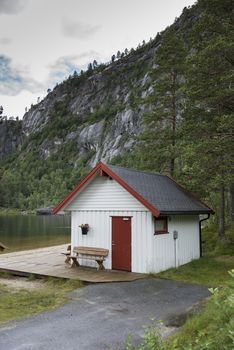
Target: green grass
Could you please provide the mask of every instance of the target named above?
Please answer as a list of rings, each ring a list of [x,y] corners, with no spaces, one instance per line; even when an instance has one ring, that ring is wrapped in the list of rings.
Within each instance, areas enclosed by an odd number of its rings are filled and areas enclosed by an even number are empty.
[[[230,282],[231,278],[227,271],[234,269],[234,244],[229,241],[223,241],[219,240],[215,227],[210,227],[203,230],[203,250],[204,256],[200,259],[193,261],[176,269],[174,268],[157,274],[158,277],[193,283],[196,283],[214,287],[219,286],[224,286]],[[228,237],[234,240],[234,233],[230,229],[227,233]]]
[[[207,301],[205,307],[195,315],[189,318],[181,330],[165,340],[162,339],[159,333],[158,326],[153,325],[146,329],[141,345],[136,348],[132,344],[131,340],[128,339],[126,349],[129,350],[206,350],[234,350],[234,271],[233,269],[231,282],[223,288],[211,289],[212,294],[211,298]]]
[[[0,215],[4,215],[2,216],[9,215],[18,215],[22,213],[22,211],[18,209],[10,208],[1,208],[0,206]]]
[[[198,350],[206,349],[213,350],[220,350],[218,349],[227,350],[233,350],[234,346],[234,279],[224,288],[210,290],[214,293],[207,303],[205,308],[198,314],[190,318],[186,323],[179,334],[173,336],[165,343],[164,350],[178,349],[191,350],[189,349]],[[231,277],[234,278],[234,269]]]
[[[198,260],[195,260],[185,265],[181,266],[177,269],[173,268],[155,275],[163,278],[170,279],[192,283],[202,284],[211,287],[223,286],[230,282],[231,278],[227,271],[231,270],[234,266],[234,257],[229,256],[211,257],[206,256]]]
[[[203,232],[203,247],[204,257],[182,266],[177,269],[170,269],[153,276],[186,282],[202,284],[211,287],[210,291],[213,295],[207,300],[202,302],[202,308],[194,314],[190,316],[182,328],[168,339],[164,340],[160,337],[158,327],[153,325],[146,330],[141,345],[136,348],[131,343],[131,341],[127,343],[126,349],[129,350],[217,350],[234,350],[234,253],[234,247],[232,242],[234,241],[234,233],[232,229],[227,232],[228,240],[224,241],[218,240],[217,229],[214,227],[207,227]]]
[[[17,290],[4,285],[0,283],[0,323],[4,323],[13,320],[34,315],[39,313],[53,309],[58,307],[64,304],[68,299],[67,293],[77,288],[81,287],[81,282],[77,280],[73,280],[57,279],[50,278],[45,280],[41,287],[35,289],[29,290],[25,289]],[[1,275],[1,277],[10,277],[5,275]]]
[[[203,252],[204,256],[212,256],[229,255],[233,256],[234,254],[234,227],[230,227],[230,228],[226,230],[225,235],[227,239],[228,240],[222,240],[218,239],[218,230],[214,225],[210,225],[202,230]]]

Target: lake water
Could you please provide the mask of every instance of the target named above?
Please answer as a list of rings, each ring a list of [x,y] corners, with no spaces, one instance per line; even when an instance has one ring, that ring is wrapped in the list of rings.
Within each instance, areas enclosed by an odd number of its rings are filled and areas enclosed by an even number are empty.
[[[0,215],[0,241],[10,249],[5,251],[6,252],[43,247],[62,244],[70,242],[70,216],[55,216],[17,215]]]

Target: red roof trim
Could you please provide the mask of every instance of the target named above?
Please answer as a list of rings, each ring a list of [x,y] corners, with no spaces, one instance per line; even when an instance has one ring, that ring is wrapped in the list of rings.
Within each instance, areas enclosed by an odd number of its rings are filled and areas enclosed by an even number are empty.
[[[102,168],[110,177],[112,177],[117,182],[131,194],[147,208],[157,217],[160,215],[160,211],[143,198],[140,194],[133,189],[123,180],[106,166],[102,163],[101,162]]]
[[[128,184],[112,171],[105,165],[101,162],[100,161],[93,169],[68,195],[53,209],[53,213],[55,214],[59,212],[84,186],[87,182],[93,178],[93,177],[97,172],[99,170],[103,171],[111,177],[117,182],[131,194],[148,209],[152,212],[153,215],[157,217],[160,215],[160,211],[155,207],[153,206],[147,201],[137,192],[128,185]]]
[[[92,170],[77,186],[61,201],[53,210],[53,214],[57,214],[75,195],[75,194],[79,192],[82,187],[96,174],[99,169],[101,169],[101,165],[99,162]]]

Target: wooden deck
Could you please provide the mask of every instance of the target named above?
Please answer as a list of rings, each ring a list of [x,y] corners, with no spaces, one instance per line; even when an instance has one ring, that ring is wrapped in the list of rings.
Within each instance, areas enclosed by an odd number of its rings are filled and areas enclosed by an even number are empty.
[[[111,270],[98,271],[94,268],[82,267],[76,267],[70,268],[69,265],[64,263],[65,257],[61,253],[66,251],[67,246],[67,245],[62,245],[50,247],[10,253],[0,255],[0,271],[5,271],[13,274],[26,275],[34,274],[40,276],[49,276],[70,279],[78,279],[84,282],[96,283],[101,282],[109,282],[130,281],[145,278],[145,274]]]

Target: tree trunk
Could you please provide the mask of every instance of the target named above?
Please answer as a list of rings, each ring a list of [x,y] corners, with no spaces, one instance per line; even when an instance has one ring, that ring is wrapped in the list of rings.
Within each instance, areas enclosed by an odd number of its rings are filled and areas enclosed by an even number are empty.
[[[219,222],[219,236],[222,240],[225,236],[225,189],[223,183],[220,188],[220,205]]]
[[[170,174],[173,178],[175,167],[175,148],[176,130],[176,93],[175,89],[176,75],[175,73],[172,73],[172,138],[171,143],[173,151],[173,154],[171,155],[170,164]]]
[[[231,209],[230,207],[231,211],[231,222],[234,222],[234,183],[232,183],[230,187],[230,203],[231,201],[230,205]]]

